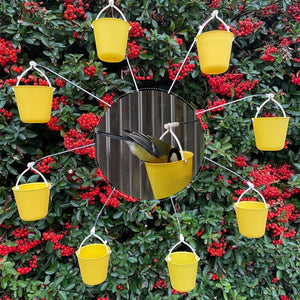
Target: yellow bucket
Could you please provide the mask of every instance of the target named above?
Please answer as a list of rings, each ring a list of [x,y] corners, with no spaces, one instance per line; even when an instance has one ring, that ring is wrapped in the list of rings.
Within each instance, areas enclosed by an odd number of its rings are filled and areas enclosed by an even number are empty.
[[[167,262],[169,273],[171,284],[173,288],[177,291],[182,292],[186,292],[191,291],[195,287],[197,272],[199,257],[193,253],[189,252],[181,251],[183,252],[174,252],[168,255],[165,259]]]
[[[97,54],[100,60],[113,63],[121,62],[125,57],[127,45],[128,36],[130,24],[124,20],[113,18],[101,18],[103,19],[98,19],[92,22],[97,52]]]
[[[168,197],[177,193],[187,186],[191,182],[192,178],[193,160],[193,153],[188,151],[183,151],[183,155],[184,159],[175,162],[163,163],[151,163],[145,162],[147,172],[150,182],[155,199],[160,199]]]
[[[265,234],[265,230],[266,224],[269,205],[266,203],[264,198],[261,193],[254,189],[253,190],[258,193],[264,202],[250,201],[244,201],[240,202],[244,194],[250,190],[250,188],[241,194],[238,200],[234,205],[236,213],[238,226],[240,234],[246,237],[251,238],[257,238],[261,237]]]
[[[219,74],[227,71],[229,64],[231,52],[232,44],[235,35],[231,32],[222,30],[215,30],[199,34],[196,38],[196,41],[199,59],[201,71],[206,74]]]
[[[16,202],[20,218],[25,221],[32,221],[39,220],[43,218],[47,215],[48,211],[50,192],[51,184],[43,182],[37,182],[35,183],[29,183],[18,185],[12,188]]]
[[[82,280],[85,284],[90,285],[97,285],[105,281],[107,277],[108,266],[110,253],[110,247],[103,244],[91,244],[82,247],[76,251],[76,255],[78,259]]]
[[[18,110],[20,115],[20,119],[25,123],[45,123],[49,121],[51,117],[51,112],[54,88],[49,86],[27,86],[29,85],[19,86],[20,85],[13,87],[16,99]]]
[[[256,146],[259,150],[268,151],[278,151],[284,148],[287,132],[289,121],[289,117],[264,117],[260,118],[252,118]]]

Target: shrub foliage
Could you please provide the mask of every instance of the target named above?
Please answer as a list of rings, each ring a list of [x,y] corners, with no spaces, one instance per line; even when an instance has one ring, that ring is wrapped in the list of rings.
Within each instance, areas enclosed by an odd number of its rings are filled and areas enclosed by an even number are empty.
[[[41,160],[36,166],[52,184],[50,209],[46,218],[35,222],[22,222],[19,217],[11,189],[29,162],[45,156],[93,142],[93,131],[106,109],[105,105],[50,72],[46,72],[55,88],[51,120],[46,124],[25,124],[20,121],[12,88],[31,60],[47,67],[91,92],[108,103],[112,103],[122,94],[135,89],[126,61],[118,64],[103,63],[97,58],[91,23],[107,2],[102,0],[46,0],[42,2],[7,0],[0,3],[0,261],[1,299],[232,299],[240,300],[253,299],[300,299],[299,277],[300,273],[299,250],[299,178],[300,50],[300,6],[298,1],[244,0],[217,0],[189,1],[159,0],[153,1],[127,0],[115,2],[131,23],[127,54],[139,87],[169,88],[202,22],[216,9],[235,35],[229,69],[225,74],[211,76],[200,73],[197,51],[194,47],[174,86],[173,92],[183,97],[197,109],[209,108],[250,95],[273,93],[291,118],[285,149],[278,152],[260,152],[255,146],[251,120],[263,98],[253,98],[209,112],[201,117],[206,137],[205,156],[223,164],[254,183],[270,205],[265,237],[258,239],[247,239],[239,234],[232,204],[247,187],[238,177],[206,161],[201,171],[190,187],[177,195],[175,199],[183,236],[196,250],[200,258],[195,290],[185,294],[179,293],[171,288],[165,258],[170,247],[178,241],[178,227],[170,200],[152,201],[137,200],[120,193],[114,193],[97,224],[97,233],[108,241],[112,251],[107,281],[97,286],[88,286],[82,283],[75,252],[93,225],[97,214],[111,192],[94,160],[95,154],[94,148],[90,147]],[[26,75],[22,82],[37,85],[46,84],[36,73]],[[33,173],[26,179],[32,183],[38,180],[38,175]],[[269,105],[264,112],[266,116],[276,113]],[[223,27],[217,22],[212,22],[207,29]]]

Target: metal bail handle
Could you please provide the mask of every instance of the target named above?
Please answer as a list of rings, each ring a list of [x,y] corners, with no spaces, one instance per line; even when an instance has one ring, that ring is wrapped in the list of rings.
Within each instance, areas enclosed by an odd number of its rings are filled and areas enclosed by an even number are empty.
[[[184,153],[180,142],[176,135],[173,131],[172,129],[179,126],[180,125],[179,122],[171,122],[173,123],[168,123],[164,124],[164,129],[166,129],[166,131],[161,135],[160,140],[162,140],[164,136],[168,133],[170,133],[174,138],[179,147],[182,156],[182,160],[185,160],[185,164],[188,162],[186,161],[188,160],[184,159]]]
[[[19,77],[18,75],[18,80],[16,84],[16,86],[18,86],[22,77],[28,73],[28,71],[32,70],[32,69],[37,71],[41,76],[45,78],[49,86],[52,87],[50,80],[48,78],[43,71],[42,71],[36,67],[37,65],[37,63],[33,61],[30,61],[30,67],[25,70]]]
[[[236,202],[236,207],[238,207],[238,205],[244,194],[248,193],[247,192],[252,190],[258,194],[262,199],[264,203],[266,209],[267,207],[268,209],[268,205],[265,200],[262,194],[257,190],[254,188],[250,187],[242,193],[238,199],[237,204]]]
[[[95,227],[92,227],[90,231],[90,233],[81,243],[78,250],[78,254],[79,256],[82,247],[85,241],[89,239],[89,238],[94,236],[95,237],[101,241],[104,245],[106,249],[107,253],[111,254],[111,250],[108,249],[107,245],[107,241],[105,241],[99,236],[95,234]]]
[[[214,10],[211,15],[207,20],[205,20],[203,24],[199,26],[199,30],[197,34],[197,36],[200,34],[208,23],[215,18],[221,22],[225,27],[225,29],[229,32],[230,32],[230,28],[218,15],[218,10]]]
[[[255,117],[256,119],[260,111],[263,107],[266,104],[270,101],[272,101],[280,108],[282,112],[284,117],[286,117],[286,114],[283,108],[279,102],[274,99],[274,94],[267,94],[268,99],[264,102],[263,103],[257,110]]]
[[[103,8],[98,14],[95,20],[99,19],[100,16],[106,9],[113,8],[119,12],[125,22],[127,22],[127,20],[123,13],[122,12],[118,7],[114,5],[114,1],[112,0],[110,0],[108,5]]]
[[[44,181],[46,185],[46,186],[50,188],[48,183],[46,179],[43,175],[43,174],[33,167],[35,163],[33,162],[27,164],[27,169],[23,171],[17,180],[15,188],[17,190],[19,190],[19,182],[23,175],[28,171],[32,169],[33,170],[39,174],[42,178]]]
[[[185,243],[184,238],[182,234],[180,234],[180,238],[179,242],[176,243],[169,251],[169,253],[166,259],[166,260],[170,261],[171,260],[170,256],[172,252],[176,247],[182,243],[183,244],[184,244],[190,248],[195,256],[196,261],[199,261],[200,258],[197,255],[194,248],[186,242]]]

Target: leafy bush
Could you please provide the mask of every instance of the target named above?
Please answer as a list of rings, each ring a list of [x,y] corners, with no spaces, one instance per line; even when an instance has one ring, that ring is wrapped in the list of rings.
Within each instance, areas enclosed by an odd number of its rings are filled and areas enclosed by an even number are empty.
[[[169,248],[178,241],[178,226],[170,201],[150,201],[138,200],[119,193],[113,194],[97,224],[97,233],[107,239],[112,251],[107,281],[94,287],[82,284],[75,251],[94,223],[97,214],[111,192],[95,162],[95,148],[90,147],[42,160],[36,166],[52,184],[50,209],[46,218],[35,222],[22,222],[19,217],[11,189],[15,184],[17,176],[26,168],[27,163],[48,155],[93,142],[93,130],[106,108],[103,104],[52,73],[46,72],[55,88],[51,120],[46,124],[25,124],[20,121],[12,88],[31,60],[51,69],[96,95],[107,103],[111,103],[124,93],[135,90],[127,63],[109,64],[99,61],[95,52],[94,37],[90,25],[107,1],[79,0],[47,0],[43,2],[8,0],[0,3],[0,158],[0,267],[1,299],[238,299],[300,299],[298,279],[300,274],[299,249],[299,173],[300,51],[300,4],[296,1],[229,1],[225,0],[189,1],[158,0],[154,1],[115,1],[131,23],[127,54],[139,87],[158,87],[168,90],[198,30],[198,26],[216,9],[235,35],[229,71],[224,74],[212,76],[201,74],[196,49],[193,49],[172,91],[183,97],[197,109],[210,108],[248,95],[273,93],[291,118],[285,150],[277,152],[262,152],[256,149],[250,121],[262,99],[258,97],[213,110],[200,118],[206,130],[206,156],[230,168],[256,185],[270,205],[265,237],[258,239],[246,239],[239,234],[232,205],[246,188],[245,183],[236,176],[206,161],[201,171],[189,188],[178,194],[175,200],[183,235],[196,250],[200,258],[196,288],[185,295],[171,289],[165,259]],[[34,73],[23,78],[24,83],[40,85],[45,83]],[[33,172],[27,181],[36,182],[38,177]],[[217,28],[221,25],[211,22],[208,29]],[[275,113],[268,105],[268,113]]]

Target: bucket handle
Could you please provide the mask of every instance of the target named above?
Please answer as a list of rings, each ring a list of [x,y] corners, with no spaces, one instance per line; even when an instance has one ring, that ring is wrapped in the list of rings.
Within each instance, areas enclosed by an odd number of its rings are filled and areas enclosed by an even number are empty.
[[[99,239],[104,245],[106,249],[107,253],[111,254],[111,249],[110,251],[107,245],[107,241],[102,239],[101,237],[95,234],[95,227],[92,227],[90,231],[90,233],[81,243],[78,250],[78,254],[79,256],[82,247],[86,240],[93,236]]]
[[[27,164],[27,169],[23,171],[17,180],[15,188],[17,190],[19,190],[19,182],[22,176],[28,171],[32,169],[33,170],[39,174],[42,178],[44,181],[46,185],[46,187],[52,188],[51,187],[44,176],[43,175],[42,173],[33,167],[35,163],[33,162],[31,162]]]
[[[169,251],[169,253],[166,259],[168,261],[170,261],[171,260],[170,255],[175,248],[182,243],[189,247],[192,251],[195,256],[195,258],[198,262],[200,258],[197,255],[194,248],[186,242],[185,243],[184,238],[182,234],[180,234],[180,238],[179,242],[176,243]]]
[[[215,18],[221,22],[225,27],[228,32],[230,32],[230,28],[218,15],[218,10],[214,10],[211,15],[207,20],[205,20],[203,24],[199,26],[199,32],[198,30],[197,37],[200,34],[208,23]]]
[[[126,23],[127,21],[127,20],[123,13],[122,12],[118,7],[114,5],[114,0],[109,0],[109,4],[102,9],[98,14],[95,20],[99,19],[100,15],[107,9],[111,7],[117,10],[120,14]]]
[[[184,153],[180,142],[176,135],[172,129],[179,126],[180,125],[179,122],[171,122],[173,123],[168,123],[164,124],[164,128],[167,130],[161,135],[162,136],[158,139],[162,140],[163,137],[168,133],[169,133],[173,136],[179,147],[181,153],[182,159],[183,160],[185,160],[185,164],[188,162],[186,161],[188,160],[184,159]]]
[[[238,200],[235,207],[238,207],[238,205],[244,194],[245,194],[249,191],[253,190],[254,191],[262,198],[263,202],[264,202],[265,208],[268,208],[268,206],[265,200],[265,199],[261,193],[257,190],[254,188],[250,187],[242,193],[238,199]]]
[[[283,108],[279,102],[274,99],[274,94],[267,94],[268,99],[264,102],[263,103],[257,110],[255,117],[256,119],[259,113],[262,108],[267,102],[272,101],[276,104],[278,105],[282,112],[284,117],[286,117],[286,114]]]
[[[25,70],[19,77],[18,75],[18,80],[16,84],[16,86],[18,86],[22,77],[26,75],[31,69],[33,69],[37,71],[38,71],[39,74],[45,78],[49,86],[52,87],[50,80],[48,78],[43,71],[42,71],[36,67],[37,65],[37,63],[33,61],[30,61],[30,67]]]

